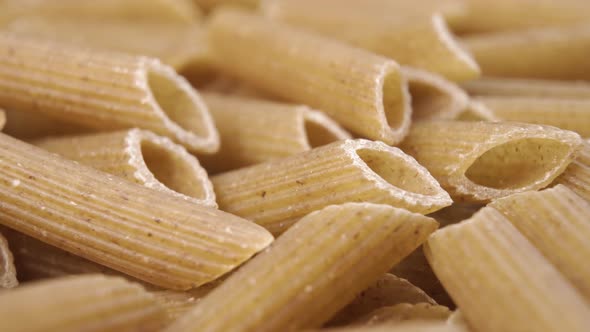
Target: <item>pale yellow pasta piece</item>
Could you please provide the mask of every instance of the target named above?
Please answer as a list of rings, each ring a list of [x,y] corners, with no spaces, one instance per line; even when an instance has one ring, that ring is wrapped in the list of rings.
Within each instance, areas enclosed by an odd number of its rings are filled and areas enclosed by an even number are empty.
[[[158,59],[114,53],[105,53],[54,43],[26,39],[10,34],[0,34],[0,107],[30,112],[33,117],[35,113],[46,114],[64,121],[103,130],[123,129],[137,127],[150,130],[173,139],[194,152],[210,153],[218,150],[219,138],[206,106],[193,88],[171,68],[162,64]]]
[[[463,121],[499,121],[495,116],[491,110],[482,103],[475,100],[471,98],[468,103],[464,111],[459,114],[456,119]]]
[[[212,208],[193,203],[101,172],[65,159],[7,136],[0,133],[0,199],[3,207],[0,211],[0,223],[47,243],[140,279],[164,287],[179,289],[187,289],[211,281],[228,272],[268,245],[272,240],[272,236],[262,228],[247,221]]]
[[[412,304],[406,303],[402,303],[396,305],[379,308],[353,322],[352,324],[366,325],[393,324],[406,321],[446,321],[451,314],[449,308],[440,305],[425,303]]]
[[[449,30],[442,15],[430,13],[419,15],[412,15],[411,11],[397,11],[382,1],[330,0],[283,0],[279,1],[268,1],[261,7],[267,17],[313,31],[371,51],[384,56],[394,59],[401,64],[419,68],[434,72],[454,81],[473,79],[479,76],[480,69],[469,53],[460,46]]]
[[[13,290],[0,293],[0,330],[15,332],[58,331],[62,332],[97,331],[159,331],[165,321],[164,311],[152,295],[148,293],[139,285],[128,282],[121,278],[96,275],[73,276],[24,285]]]
[[[590,323],[590,305],[556,268],[498,211],[487,206],[465,222],[444,228],[430,236],[424,247],[426,255],[435,272],[461,310],[469,324],[477,331],[487,332],[536,331],[586,331]]]
[[[590,83],[583,81],[559,81],[553,80],[531,79],[504,78],[496,77],[485,77],[483,78],[464,83],[460,86],[467,91],[470,95],[479,96],[525,97],[559,98],[570,99],[590,99]]]
[[[204,298],[188,313],[170,326],[166,331],[182,332],[187,331],[297,331],[302,329],[319,327],[340,309],[353,299],[356,294],[369,286],[392,266],[419,245],[438,226],[433,219],[388,206],[368,203],[348,203],[341,205],[330,206],[307,215],[276,240],[270,248],[254,258]],[[222,311],[223,319],[218,318]]]
[[[472,52],[484,75],[491,76],[523,78],[568,79],[566,80],[590,79],[590,59],[587,55],[590,50],[590,25],[578,25],[574,26],[545,28],[517,31],[513,31],[476,35],[461,39],[466,47]]]
[[[484,202],[515,193],[543,188],[561,174],[573,159],[582,142],[578,134],[553,127],[512,122],[493,123],[486,122],[438,121],[416,123],[402,145],[403,150],[416,158],[418,162],[426,167],[454,199],[479,202]]]
[[[16,273],[16,269],[14,263],[14,258],[10,248],[8,242],[1,232],[0,235],[0,290],[4,288],[12,288],[18,286],[18,282]]]
[[[166,313],[168,321],[171,323],[189,311],[208,294],[221,284],[221,282],[217,280],[212,282],[190,290],[186,291],[162,290],[154,290],[150,291],[164,309]]]
[[[346,44],[252,14],[236,10],[220,10],[214,14],[209,25],[209,37],[211,56],[220,70],[268,93],[292,102],[302,103],[323,111],[348,130],[362,137],[383,141],[389,144],[397,143],[403,138],[409,128],[411,116],[410,98],[407,83],[400,71],[399,65],[392,60]]]
[[[75,160],[102,171],[116,175],[136,183],[180,197],[207,206],[217,207],[214,191],[206,171],[202,168],[197,159],[186,151],[183,147],[174,143],[168,138],[156,135],[148,131],[136,129],[122,131],[75,136],[48,138],[32,142],[36,145],[48,151],[57,153],[69,159]]]
[[[389,324],[388,323],[371,326],[352,326],[312,330],[308,330],[308,332],[314,331],[315,332],[466,332],[466,331],[458,327],[441,322],[431,321],[411,321],[413,322],[408,322]]]
[[[304,215],[329,205],[358,201],[386,204],[407,209],[413,212],[426,214],[451,204],[451,199],[430,174],[412,158],[395,148],[382,143],[358,139],[337,142],[289,157],[271,161],[241,169],[219,174],[211,177],[216,193],[218,203],[221,209],[253,221],[263,226],[275,234],[280,234]]]
[[[581,150],[578,153],[575,159],[566,169],[561,176],[556,179],[555,183],[559,183],[566,186],[588,201],[590,201],[590,142],[587,140],[583,142]]]

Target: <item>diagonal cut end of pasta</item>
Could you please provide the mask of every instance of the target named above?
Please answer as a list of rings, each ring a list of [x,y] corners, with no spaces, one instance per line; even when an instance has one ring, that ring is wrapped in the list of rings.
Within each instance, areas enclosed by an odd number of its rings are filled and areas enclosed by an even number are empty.
[[[584,140],[581,149],[577,154],[576,158],[560,176],[560,177],[556,179],[555,183],[559,183],[566,186],[588,201],[590,201],[590,140]]]
[[[323,113],[309,108],[305,106],[298,107],[299,115],[297,123],[299,131],[302,132],[301,139],[301,145],[305,148],[301,151],[309,150],[341,140],[350,139],[351,135],[340,127],[335,121]]]
[[[9,247],[8,242],[4,236],[0,232],[0,290],[4,288],[12,288],[18,286],[18,282],[16,274],[17,272],[14,263],[14,257]]]
[[[375,103],[374,107],[376,112],[376,125],[379,129],[380,133],[376,138],[372,134],[362,133],[363,137],[381,140],[389,144],[396,144],[402,141],[409,131],[412,117],[411,96],[407,79],[402,75],[400,66],[393,61],[384,63],[380,72],[376,79],[377,85],[375,88]],[[350,129],[359,133],[356,129]]]
[[[471,98],[468,103],[465,109],[457,116],[456,120],[467,121],[499,121],[491,109],[490,109],[483,103]]]

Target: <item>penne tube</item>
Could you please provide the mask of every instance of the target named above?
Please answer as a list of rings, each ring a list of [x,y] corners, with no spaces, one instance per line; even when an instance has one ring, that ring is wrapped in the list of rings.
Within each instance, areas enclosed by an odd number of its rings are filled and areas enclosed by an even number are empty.
[[[306,216],[286,232],[266,251],[254,258],[204,298],[188,313],[168,327],[165,331],[296,331],[309,328],[317,328],[353,299],[356,294],[369,286],[392,266],[419,245],[437,226],[433,219],[388,206],[365,203],[350,203],[327,207]],[[224,319],[219,319],[219,312],[224,312]]]
[[[140,127],[171,138],[193,152],[212,153],[218,149],[219,138],[206,106],[196,91],[170,68],[154,58],[138,57],[112,53],[104,53],[58,44],[25,39],[9,34],[0,34],[0,107],[37,114],[46,114],[60,120],[101,130],[127,129],[133,127]]]
[[[561,174],[573,159],[581,144],[581,138],[575,133],[558,129],[553,127],[512,122],[501,123],[450,121],[416,123],[401,147],[405,152],[415,157],[418,162],[426,167],[454,199],[477,202],[487,202],[493,199],[524,191],[535,190],[545,187]]]
[[[319,0],[283,0],[263,2],[262,9],[266,16],[272,19],[301,27],[373,52],[395,60],[401,64],[434,72],[454,81],[474,79],[480,75],[480,69],[469,53],[461,47],[449,30],[441,14],[427,13],[413,14],[407,7],[402,11],[396,8],[391,8],[387,1]],[[402,12],[406,15],[398,15]]]
[[[0,290],[8,288],[13,288],[18,286],[17,273],[14,263],[14,257],[9,246],[8,242],[1,232],[0,235]]]
[[[218,280],[187,291],[161,290],[154,290],[150,291],[158,302],[165,310],[168,322],[171,323],[189,311],[208,294],[222,283]]]
[[[573,80],[590,80],[590,60],[587,56],[590,45],[590,25],[577,25],[559,28],[557,27],[517,31],[501,32],[468,37],[461,39],[466,47],[472,52],[484,75],[504,77]]]
[[[23,140],[30,140],[36,138],[51,136],[73,135],[93,132],[93,130],[82,126],[74,125],[70,123],[58,120],[39,113],[33,114],[26,112],[11,110],[4,110],[6,120],[6,124],[3,130],[3,132],[13,137]]]
[[[190,202],[159,191],[153,190],[72,162],[4,135],[0,134],[0,200],[2,204],[0,211],[0,223],[44,242],[147,282],[163,287],[177,289],[189,289],[213,280],[228,272],[268,245],[273,239],[271,235],[259,226],[215,209]]]
[[[65,137],[47,138],[32,142],[37,146],[105,172],[118,176],[153,189],[159,190],[196,203],[213,207],[217,207],[214,191],[206,171],[202,168],[197,159],[186,151],[183,147],[174,143],[168,138],[156,135],[148,131],[136,129],[123,131]]]
[[[555,182],[566,186],[588,201],[590,201],[590,142],[587,140],[583,142],[582,147],[575,159],[566,169],[561,176],[557,178]]]
[[[206,93],[204,99],[215,121],[222,142],[220,150],[214,155],[199,157],[210,172],[215,173],[226,171],[292,155],[336,141],[352,137],[336,123],[324,114],[302,105],[295,105],[242,97],[226,96],[218,94]]]
[[[296,28],[237,10],[220,10],[214,14],[209,25],[209,40],[212,56],[216,66],[223,72],[247,83],[260,90],[291,102],[302,103],[323,111],[344,127],[359,136],[392,144],[399,142],[405,135],[410,125],[411,111],[408,86],[397,63],[387,58]]]
[[[558,186],[538,192],[529,192],[513,195],[494,201],[489,205],[500,212],[588,299],[590,300],[590,267],[587,263],[587,259],[590,255],[590,245],[587,241],[590,236],[590,224],[587,219],[590,214],[590,204],[585,200],[563,185]]]
[[[485,332],[490,331],[586,331],[590,323],[590,305],[565,278],[501,213],[489,206],[478,212],[470,219],[459,224],[447,227],[433,234],[424,246],[426,256],[433,269],[453,298],[469,323],[475,330]]]
[[[471,95],[477,96],[520,97],[533,97],[552,98],[575,99],[590,99],[590,83],[582,81],[564,81],[533,79],[523,79],[492,77],[485,77],[480,79],[462,83],[461,87]]]
[[[313,331],[316,332],[466,332],[466,331],[458,327],[441,322],[433,321],[413,321],[411,322],[406,322],[395,324],[381,324],[373,326],[366,326],[362,325],[358,326],[351,326],[313,330],[309,330],[309,332]]]
[[[390,324],[394,325],[397,323],[407,321],[446,321],[451,314],[451,311],[447,307],[439,305],[426,303],[410,304],[406,303],[403,303],[392,306],[388,306],[376,309],[365,316],[358,319],[353,322],[353,325],[369,325]]]
[[[495,121],[499,121],[493,113],[494,112],[482,103],[472,98],[471,98],[463,112],[460,113],[456,118],[456,120],[465,121],[488,121],[490,122]]]
[[[24,285],[8,292],[0,292],[0,330],[17,332],[56,331],[66,332],[91,331],[159,331],[164,322],[164,312],[155,299],[140,286],[136,284],[128,282],[121,278],[97,275],[74,276]]]
[[[337,142],[292,156],[216,175],[211,178],[216,194],[218,203],[221,209],[255,222],[277,235],[283,232],[304,215],[329,205],[358,201],[386,204],[425,214],[449,205],[452,201],[447,194],[422,166],[400,150],[382,143],[358,139]]]

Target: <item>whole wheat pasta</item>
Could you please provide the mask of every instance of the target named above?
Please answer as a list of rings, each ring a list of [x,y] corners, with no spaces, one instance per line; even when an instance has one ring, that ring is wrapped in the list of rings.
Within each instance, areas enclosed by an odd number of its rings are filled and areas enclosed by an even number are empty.
[[[463,112],[460,113],[456,118],[456,120],[467,121],[499,121],[493,113],[493,111],[483,104],[484,103],[479,102],[473,98],[471,98]]]
[[[590,305],[565,278],[516,228],[495,209],[486,207],[465,222],[444,228],[430,236],[424,247],[426,255],[435,272],[458,305],[468,322],[475,330],[484,332],[489,331],[586,331],[590,323]]]
[[[428,215],[428,216],[433,218],[437,220],[442,228],[452,224],[455,224],[469,218],[485,205],[477,203],[463,203],[457,202],[450,206],[437,211]]]
[[[0,223],[62,249],[159,286],[178,289],[188,289],[213,280],[234,268],[268,245],[272,240],[272,236],[259,226],[215,209],[190,202],[159,191],[153,190],[72,162],[4,135],[0,133]]]
[[[150,292],[165,310],[167,316],[167,320],[170,324],[189,311],[209,293],[221,284],[220,279],[190,290],[186,291],[162,290],[151,290]]]
[[[379,142],[358,139],[337,142],[292,156],[216,175],[211,178],[216,194],[218,203],[221,209],[253,221],[265,227],[274,234],[280,234],[304,215],[329,205],[358,201],[386,204],[407,209],[413,212],[426,214],[451,204],[451,199],[428,172],[413,159],[398,149]]]
[[[4,288],[12,288],[18,286],[18,282],[16,273],[16,269],[14,263],[14,258],[10,248],[8,242],[1,232],[0,235],[0,290]]]
[[[0,34],[0,107],[35,113],[48,114],[58,119],[103,130],[124,129],[137,126],[174,139],[192,151],[206,153],[214,152],[219,146],[218,135],[206,106],[193,88],[171,68],[152,58],[111,53],[103,53],[60,44],[25,39],[9,34]]]
[[[327,207],[311,213],[303,218],[274,242],[269,249],[254,258],[204,298],[188,313],[168,327],[167,331],[293,331],[319,327],[340,309],[353,299],[356,294],[369,286],[392,266],[419,245],[438,226],[433,219],[388,206],[368,203],[349,203]],[[225,313],[223,319],[219,319],[219,312]]]
[[[43,114],[37,113],[33,115],[30,113],[6,109],[4,111],[6,118],[6,124],[2,131],[13,137],[23,140],[30,140],[36,138],[51,136],[71,135],[87,133],[95,131],[86,127],[73,124],[52,118]]]
[[[351,326],[313,330],[309,330],[309,332],[313,331],[316,332],[468,332],[459,327],[447,324],[443,322],[431,321],[413,321],[407,322],[390,324],[386,323],[373,326]]]
[[[472,52],[484,75],[506,77],[527,78],[564,79],[570,80],[581,79],[590,79],[590,59],[586,56],[590,50],[590,25],[577,25],[575,26],[545,28],[517,31],[513,31],[476,35],[462,39],[467,48]]]
[[[583,142],[581,150],[578,153],[575,159],[556,180],[555,183],[563,184],[575,192],[580,196],[590,201],[590,142],[587,140]]]
[[[264,100],[208,93],[203,95],[206,103],[215,121],[222,142],[220,150],[216,154],[200,158],[207,169],[214,173],[251,165],[274,159],[285,157],[336,141],[352,137],[332,120],[322,113],[311,109],[305,106],[266,101]]]
[[[460,46],[448,29],[442,15],[436,14],[411,15],[410,13],[393,10],[382,1],[302,0],[265,1],[262,9],[266,16],[275,20],[302,27],[396,60],[400,64],[420,68],[440,74],[448,79],[457,81],[473,79],[479,76],[480,69],[469,53]]]
[[[366,325],[393,324],[406,321],[446,321],[451,314],[449,308],[440,305],[425,303],[412,304],[406,303],[402,303],[396,305],[379,308],[353,322],[353,325]]]
[[[400,71],[399,65],[392,60],[318,35],[258,16],[235,10],[220,10],[214,14],[209,25],[209,39],[212,57],[220,70],[266,92],[289,101],[306,104],[325,112],[344,127],[360,136],[393,144],[401,140],[409,129],[411,114],[410,99],[407,83]]]
[[[425,166],[454,199],[480,202],[484,202],[515,193],[543,188],[561,174],[573,159],[576,151],[580,148],[581,140],[578,134],[547,126],[509,122],[501,123],[450,121],[416,123],[402,146],[403,150],[416,158],[418,162]]]
[[[70,332],[89,331],[157,331],[162,327],[164,320],[164,312],[152,295],[148,293],[139,285],[128,282],[121,278],[97,275],[74,276],[24,285],[8,292],[0,292],[0,330],[5,331],[17,332],[56,331]]]
[[[156,135],[148,131],[136,129],[122,131],[75,136],[48,138],[32,142],[36,145],[48,151],[57,153],[69,159],[75,160],[102,171],[116,175],[136,183],[180,197],[207,206],[217,207],[214,191],[206,171],[202,168],[197,159],[186,151],[183,147],[174,143],[168,138]]]
[[[524,97],[561,98],[565,99],[590,99],[590,83],[583,81],[559,81],[553,80],[531,79],[504,78],[498,77],[483,77],[483,78],[463,83],[461,87],[467,91],[470,95],[481,96]]]

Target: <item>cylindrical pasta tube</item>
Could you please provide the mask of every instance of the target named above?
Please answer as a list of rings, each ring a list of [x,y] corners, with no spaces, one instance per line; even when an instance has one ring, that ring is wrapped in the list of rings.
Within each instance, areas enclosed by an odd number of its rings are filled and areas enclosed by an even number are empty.
[[[485,332],[510,331],[586,331],[590,323],[590,306],[576,290],[554,266],[507,220],[495,209],[487,207],[478,212],[470,219],[459,224],[444,228],[430,236],[424,247],[426,255],[436,274],[454,299],[469,323],[475,330]]]
[[[410,133],[402,145],[403,150],[416,158],[419,163],[425,166],[454,199],[482,202],[520,192],[543,188],[561,174],[573,159],[582,142],[578,134],[553,127],[512,122],[501,123],[448,121],[421,122],[414,125]]]
[[[353,299],[356,294],[369,286],[392,266],[419,245],[438,226],[433,219],[388,206],[365,203],[348,203],[342,205],[330,206],[307,215],[275,241],[268,250],[254,258],[198,303],[195,308],[171,325],[166,331],[297,331],[302,329],[319,327],[340,309]],[[220,320],[219,312],[225,313]]]
[[[209,39],[212,57],[220,70],[260,89],[289,101],[306,104],[325,112],[344,127],[362,137],[394,144],[404,137],[410,125],[411,114],[410,99],[407,82],[401,73],[399,65],[392,60],[300,29],[235,10],[220,10],[214,14],[209,25]]]
[[[525,97],[561,98],[566,99],[590,99],[590,83],[582,81],[562,81],[534,79],[521,79],[493,77],[485,77],[480,79],[464,83],[460,86],[467,91],[470,95],[479,96]]]
[[[454,38],[440,14],[407,15],[398,16],[399,12],[389,9],[386,1],[326,0],[282,0],[264,2],[262,8],[267,17],[290,24],[302,27],[393,59],[401,64],[423,69],[437,73],[451,80],[469,80],[479,76],[480,69],[469,53],[462,48]]]
[[[102,53],[59,44],[24,39],[8,34],[0,34],[0,107],[36,113],[43,113],[69,122],[104,130],[122,129],[138,127],[172,138],[194,152],[210,153],[218,150],[219,138],[206,106],[193,88],[171,68],[162,64],[158,59],[111,53]]]
[[[213,280],[234,268],[268,245],[272,240],[272,236],[259,226],[229,214],[138,185],[62,158],[4,135],[0,133],[0,223],[62,249],[159,286],[178,289],[188,289]]]
[[[139,285],[128,282],[121,278],[104,276],[96,275],[74,276],[25,285],[8,292],[0,292],[0,330],[14,332],[59,331],[63,332],[96,331],[159,331],[165,321],[164,311],[152,295],[147,292]]]
[[[588,201],[590,201],[590,142],[587,140],[583,142],[581,150],[577,154],[576,158],[556,180],[555,183],[559,183],[566,186]]]
[[[221,209],[253,221],[265,227],[274,234],[280,234],[304,215],[329,205],[358,201],[386,204],[407,209],[413,212],[426,214],[452,204],[451,199],[430,174],[412,158],[395,148],[382,143],[358,139],[337,142],[292,156],[216,175],[211,178],[216,193],[218,203]]]
[[[441,322],[431,321],[415,321],[411,322],[407,322],[395,324],[383,324],[372,326],[351,326],[313,330],[308,331],[310,332],[381,332],[467,332],[461,328]]]
[[[168,138],[156,135],[148,131],[136,129],[132,130],[67,137],[46,138],[33,143],[48,151],[57,153],[69,159],[75,160],[102,171],[116,175],[147,187],[169,193],[202,205],[217,207],[214,191],[206,171],[201,167],[197,159],[186,151],[183,147],[174,143]]]
[[[356,320],[351,324],[356,325],[368,325],[391,324],[407,321],[446,321],[451,314],[449,308],[440,305],[425,303],[412,304],[406,303],[402,303],[396,305],[379,308]]]
[[[16,269],[14,263],[14,257],[10,249],[7,241],[1,232],[0,235],[0,289],[7,288],[12,288],[18,286],[18,281],[16,275]]]
[[[305,106],[266,101],[264,100],[207,93],[204,99],[215,121],[222,142],[220,150],[214,155],[199,157],[203,164],[210,172],[216,173],[251,165],[299,153],[339,140],[350,138],[349,134],[336,123],[321,112],[312,110]]]
[[[462,40],[468,49],[472,52],[484,75],[505,77],[528,78],[564,79],[573,80],[577,79],[586,80],[590,79],[590,59],[587,55],[590,49],[590,25],[581,25],[572,27],[535,29],[529,30],[503,32],[466,37]]]
[[[472,98],[469,101],[464,111],[459,114],[456,118],[456,120],[467,121],[499,121],[495,116],[492,111],[488,108],[482,103],[477,101]]]

